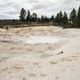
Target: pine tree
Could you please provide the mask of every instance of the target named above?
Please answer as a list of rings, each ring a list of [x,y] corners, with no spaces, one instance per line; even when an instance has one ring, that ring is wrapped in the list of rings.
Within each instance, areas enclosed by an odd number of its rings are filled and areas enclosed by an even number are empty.
[[[50,21],[54,22],[54,15],[52,15],[50,19]]]
[[[55,18],[55,23],[59,23],[59,14],[58,12]]]
[[[59,15],[59,24],[63,23],[62,22],[63,15],[61,10],[60,12]]]
[[[76,11],[73,7],[73,9],[70,14],[70,19],[69,19],[73,27],[74,26],[76,25]]]
[[[44,20],[45,22],[49,22],[49,18],[47,16],[43,17],[46,18]]]
[[[22,22],[25,21],[26,13],[25,9],[23,8],[22,7],[20,14],[20,16],[19,17]]]
[[[31,21],[31,17],[29,9],[27,13],[26,21],[29,22]]]
[[[63,25],[66,25],[68,23],[68,19],[67,14],[65,11],[63,17],[62,21]]]
[[[79,7],[77,17],[77,26],[80,27],[80,5]]]
[[[41,18],[41,22],[44,22],[45,18],[42,14]]]
[[[38,14],[34,13],[32,15],[32,22],[35,22],[37,19],[37,15]]]
[[[55,18],[55,23],[58,23],[60,25],[62,23],[63,15],[61,10],[59,13],[58,12]]]
[[[14,18],[12,22],[15,22]]]

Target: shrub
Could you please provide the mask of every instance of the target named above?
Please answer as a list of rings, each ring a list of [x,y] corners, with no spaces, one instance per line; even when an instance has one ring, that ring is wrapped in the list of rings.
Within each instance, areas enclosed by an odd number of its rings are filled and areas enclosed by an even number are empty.
[[[60,52],[63,53],[63,51]]]

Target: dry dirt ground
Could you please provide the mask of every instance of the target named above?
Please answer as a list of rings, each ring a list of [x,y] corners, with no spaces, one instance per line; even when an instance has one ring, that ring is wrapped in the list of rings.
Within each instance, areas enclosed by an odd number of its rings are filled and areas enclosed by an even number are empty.
[[[18,28],[12,28],[8,30],[2,29],[0,29],[0,80],[80,80],[80,29],[63,29],[59,27],[51,26],[43,26],[45,27],[39,26],[41,27],[36,27]]]

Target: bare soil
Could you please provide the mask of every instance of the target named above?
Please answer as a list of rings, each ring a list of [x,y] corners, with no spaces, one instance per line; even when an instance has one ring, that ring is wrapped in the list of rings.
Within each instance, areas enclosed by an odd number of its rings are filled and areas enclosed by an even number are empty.
[[[80,29],[63,29],[58,26],[59,27],[53,26],[42,26],[38,27],[14,28],[12,28],[8,29],[10,30],[0,29],[0,80],[80,80],[80,44]]]

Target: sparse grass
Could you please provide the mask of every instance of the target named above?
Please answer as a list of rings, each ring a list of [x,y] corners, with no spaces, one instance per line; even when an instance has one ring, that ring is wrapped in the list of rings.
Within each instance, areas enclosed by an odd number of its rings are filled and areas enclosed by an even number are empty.
[[[35,76],[37,75],[32,73],[28,76],[36,77]]]
[[[56,77],[56,80],[59,78],[60,77]]]
[[[27,80],[27,78],[23,78],[23,80]]]
[[[12,66],[14,67],[11,67],[18,70],[23,69],[23,67]]]
[[[32,63],[35,65],[39,65],[39,63]]]
[[[71,57],[78,58],[78,56],[77,56],[73,56]]]
[[[38,66],[38,68],[42,68],[42,66]]]
[[[76,26],[70,26],[66,25],[68,26],[63,26],[62,30],[63,29],[72,28],[75,28],[80,29],[80,27]]]
[[[69,26],[65,26],[61,29],[72,28]]]
[[[57,64],[57,62],[52,61],[48,62],[53,65],[53,64]]]
[[[46,75],[44,74],[42,74],[39,76],[46,77]]]
[[[64,68],[63,71],[66,71]]]
[[[3,71],[4,71],[8,69],[8,67],[2,70]]]
[[[53,26],[55,24],[51,23],[53,24],[45,23],[36,23],[38,24],[34,23],[30,23],[29,26]]]
[[[68,60],[66,61],[73,61],[70,59]]]
[[[30,27],[37,26],[53,26],[55,24],[53,23],[48,23],[50,22],[44,23],[35,23],[37,22],[31,23],[33,22],[28,23],[26,22],[20,23],[14,22],[16,23],[4,23],[0,24],[0,28],[3,28],[5,26],[10,26],[12,28],[17,28],[24,27],[28,27],[32,26]]]
[[[64,61],[67,59],[63,58],[60,60]]]

